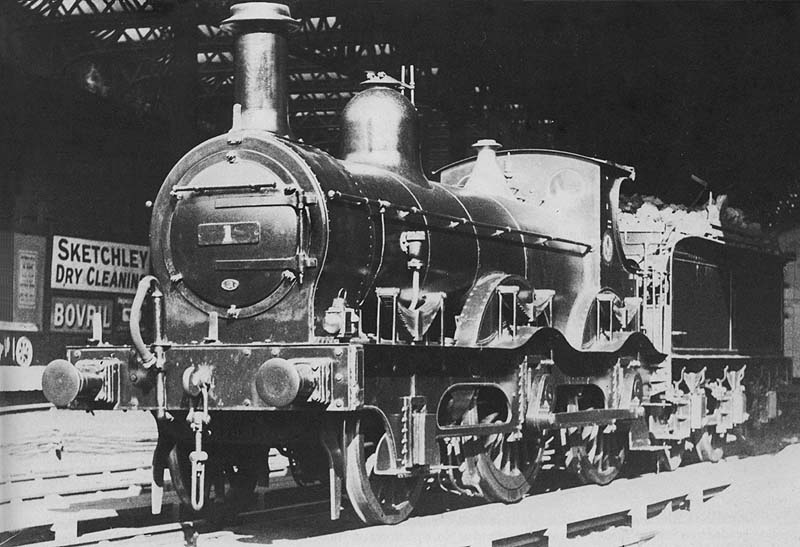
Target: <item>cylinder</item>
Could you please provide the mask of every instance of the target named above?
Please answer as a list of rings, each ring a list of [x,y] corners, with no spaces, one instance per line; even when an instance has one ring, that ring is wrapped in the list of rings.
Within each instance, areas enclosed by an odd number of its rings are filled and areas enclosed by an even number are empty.
[[[94,397],[103,386],[103,378],[99,375],[80,371],[68,361],[63,359],[58,359],[49,363],[45,368],[42,378],[42,387],[45,398],[59,408],[64,408],[78,398],[85,398]]]
[[[290,29],[296,28],[298,21],[291,18],[289,9],[286,5],[260,2],[249,2],[231,6],[231,16],[222,23],[232,28],[235,35],[234,56],[234,101],[241,105],[241,129],[259,129],[290,137],[288,118],[288,83],[287,64],[288,52],[287,35]]]

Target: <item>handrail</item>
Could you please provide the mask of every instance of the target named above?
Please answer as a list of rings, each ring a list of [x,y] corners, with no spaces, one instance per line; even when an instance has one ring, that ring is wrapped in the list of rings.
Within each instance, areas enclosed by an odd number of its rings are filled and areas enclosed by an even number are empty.
[[[557,244],[572,245],[583,249],[574,252],[585,256],[592,250],[592,246],[583,242],[541,234],[536,232],[472,220],[464,217],[460,217],[428,210],[417,207],[396,204],[389,201],[357,196],[331,190],[326,195],[331,200],[341,200],[358,206],[369,205],[379,208],[381,214],[391,209],[397,212],[399,216],[403,217],[409,214],[419,214],[438,219],[448,222],[451,229],[463,225],[493,231],[488,237],[498,237],[508,234],[513,234],[537,239],[537,242],[524,242],[525,245],[538,246],[555,250],[569,251],[565,249],[559,249],[547,246],[553,243]]]

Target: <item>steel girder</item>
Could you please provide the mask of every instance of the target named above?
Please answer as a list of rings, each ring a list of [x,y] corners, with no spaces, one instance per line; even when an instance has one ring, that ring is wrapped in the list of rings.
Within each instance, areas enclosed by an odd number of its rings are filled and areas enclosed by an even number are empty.
[[[142,116],[170,120],[180,96],[176,96],[175,88],[195,91],[197,136],[224,131],[229,126],[232,95],[232,40],[229,33],[218,25],[225,16],[229,0],[211,0],[184,2],[161,0],[17,0],[17,5],[27,12],[26,21],[17,26],[16,32],[52,35],[50,56],[53,76],[72,80],[88,90],[129,106]],[[338,134],[337,118],[342,107],[357,89],[365,70],[397,69],[397,45],[374,33],[345,31],[341,17],[312,15],[309,7],[302,7],[301,27],[290,40],[290,108],[293,127],[297,136],[324,148],[331,148]],[[194,43],[196,70],[187,70],[187,43]],[[187,34],[187,19],[193,30]],[[187,77],[195,78],[194,82],[184,82]],[[181,37],[175,34],[182,24]]]

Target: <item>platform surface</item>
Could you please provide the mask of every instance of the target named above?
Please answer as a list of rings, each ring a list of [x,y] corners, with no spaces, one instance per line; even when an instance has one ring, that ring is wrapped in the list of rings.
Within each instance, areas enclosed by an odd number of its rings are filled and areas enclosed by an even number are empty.
[[[653,532],[647,545],[659,546],[800,545],[800,429],[796,423],[763,438],[758,455],[734,457],[717,464],[704,463],[685,466],[672,473],[651,473],[629,479],[621,478],[607,486],[581,486],[533,495],[514,505],[484,504],[432,510],[423,504],[421,514],[393,527],[363,527],[348,510],[341,521],[330,522],[325,504],[311,504],[288,515],[271,515],[201,536],[202,546],[257,545],[343,546],[378,545],[382,547],[412,545],[451,547],[510,545],[507,539],[547,530],[549,534],[566,536],[566,525],[589,514],[615,513],[671,496],[678,498],[722,485],[729,485],[722,493],[688,511],[681,511],[643,522],[636,530]],[[148,466],[157,431],[152,416],[144,412],[90,414],[55,410],[35,413],[0,416],[0,475],[6,486],[15,478],[43,474],[78,474],[103,468]],[[168,545],[181,540],[178,535],[126,539],[126,545]],[[598,545],[591,536],[567,541],[565,545]]]

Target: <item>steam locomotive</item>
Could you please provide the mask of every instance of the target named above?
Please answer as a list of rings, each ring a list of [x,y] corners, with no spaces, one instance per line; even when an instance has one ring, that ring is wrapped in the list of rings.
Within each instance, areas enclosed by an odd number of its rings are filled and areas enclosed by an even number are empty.
[[[726,437],[765,401],[772,382],[787,365],[782,353],[782,257],[763,243],[713,225],[692,235],[673,229],[623,229],[619,221],[619,191],[636,177],[631,167],[551,149],[499,151],[495,141],[479,140],[476,156],[440,169],[437,182],[426,178],[421,168],[416,110],[390,77],[376,75],[342,113],[342,153],[339,159],[293,138],[288,124],[286,63],[288,31],[297,24],[283,4],[246,3],[234,5],[226,24],[235,31],[235,103],[231,130],[190,150],[170,171],[153,205],[150,239],[153,275],[141,280],[131,313],[132,347],[115,347],[98,340],[49,364],[43,375],[44,393],[57,407],[152,411],[160,433],[153,459],[154,510],[158,510],[166,468],[184,505],[200,511],[213,490],[233,501],[246,499],[267,472],[267,451],[278,447],[289,457],[298,483],[316,480],[330,484],[331,518],[338,519],[344,491],[357,515],[366,523],[393,524],[408,518],[427,483],[460,494],[511,504],[525,496],[543,465],[543,453],[587,482],[605,484],[617,477],[629,451],[651,453],[663,470],[675,469],[689,450],[705,460],[719,460]],[[744,369],[761,380],[747,404]]]

